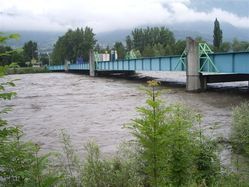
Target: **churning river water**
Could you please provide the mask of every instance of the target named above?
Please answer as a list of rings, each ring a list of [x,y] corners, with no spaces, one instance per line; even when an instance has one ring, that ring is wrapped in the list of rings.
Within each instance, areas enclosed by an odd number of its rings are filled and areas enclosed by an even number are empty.
[[[10,89],[16,91],[17,95],[12,101],[1,101],[0,107],[11,107],[13,110],[4,116],[10,123],[21,126],[25,134],[25,139],[34,141],[40,145],[43,151],[60,151],[62,147],[60,133],[62,128],[71,136],[72,142],[77,150],[82,150],[84,145],[88,140],[93,139],[99,144],[102,151],[111,154],[115,151],[118,144],[125,140],[128,140],[132,138],[127,129],[123,128],[123,125],[128,123],[137,116],[136,107],[144,105],[146,98],[144,93],[139,89],[143,83],[136,81],[132,81],[120,79],[97,77],[93,78],[85,75],[80,75],[65,73],[47,73],[41,74],[11,75],[6,79],[20,79],[15,81],[16,87]],[[162,99],[167,103],[181,103],[200,113],[203,117],[201,125],[207,135],[214,137],[219,137],[228,138],[230,130],[231,120],[232,108],[248,100],[247,94],[231,93],[228,91],[211,91],[199,93],[192,93],[186,92],[184,87],[171,87],[161,95]],[[220,153],[224,163],[229,159],[229,149],[225,149]]]

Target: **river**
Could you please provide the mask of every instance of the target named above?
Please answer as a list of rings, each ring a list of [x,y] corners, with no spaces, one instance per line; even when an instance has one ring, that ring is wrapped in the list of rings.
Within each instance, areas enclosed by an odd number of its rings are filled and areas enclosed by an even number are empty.
[[[81,75],[62,73],[47,73],[41,74],[11,75],[6,79],[20,79],[15,81],[16,87],[10,89],[17,92],[17,96],[12,101],[5,101],[0,104],[1,107],[11,107],[13,110],[4,116],[10,123],[21,126],[25,134],[25,139],[30,140],[41,145],[42,151],[60,151],[62,147],[60,133],[62,128],[71,136],[72,142],[78,151],[83,150],[83,146],[88,140],[93,139],[100,145],[102,152],[110,154],[114,152],[118,144],[125,140],[132,139],[127,129],[123,128],[123,125],[129,123],[137,116],[136,107],[144,105],[146,97],[144,93],[139,89],[144,83],[137,81],[133,81],[121,79],[97,77],[93,78],[85,75]],[[231,122],[232,108],[249,99],[246,94],[235,93],[228,91],[211,91],[199,93],[194,93],[186,92],[184,87],[174,86],[169,88],[163,87],[166,91],[162,91],[162,98],[166,103],[180,103],[188,106],[202,115],[203,119],[201,126],[207,136],[228,138],[229,136]],[[229,151],[225,149],[221,151],[221,156],[225,164],[229,164]],[[181,76],[180,80],[183,80]]]

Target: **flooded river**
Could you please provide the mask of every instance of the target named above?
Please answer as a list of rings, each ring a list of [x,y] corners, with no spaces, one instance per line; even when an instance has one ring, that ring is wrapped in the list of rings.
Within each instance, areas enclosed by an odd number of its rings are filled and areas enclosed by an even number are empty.
[[[102,151],[106,153],[113,153],[120,142],[131,139],[127,129],[122,128],[124,124],[128,123],[137,116],[136,107],[144,105],[145,99],[145,94],[138,89],[143,83],[136,81],[132,81],[119,79],[98,77],[94,78],[84,75],[69,74],[63,73],[52,73],[48,74],[11,75],[7,79],[21,79],[16,82],[16,87],[12,89],[17,92],[17,96],[13,100],[1,102],[0,106],[10,106],[13,110],[4,116],[11,124],[20,125],[25,133],[25,138],[33,141],[41,145],[43,151],[52,150],[61,150],[60,130],[63,129],[71,136],[73,143],[78,150],[82,150],[84,144],[90,139],[94,139],[100,146]],[[181,103],[186,105],[202,114],[203,118],[202,127],[207,135],[228,138],[230,129],[232,108],[247,100],[245,94],[236,94],[225,91],[211,91],[200,93],[192,93],[186,92],[184,87],[171,87],[169,91],[162,94],[162,98],[167,103]],[[230,153],[222,152],[225,156]]]

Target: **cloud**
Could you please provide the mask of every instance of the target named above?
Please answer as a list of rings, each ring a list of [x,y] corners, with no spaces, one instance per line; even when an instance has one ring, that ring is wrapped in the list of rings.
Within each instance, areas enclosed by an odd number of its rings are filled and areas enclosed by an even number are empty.
[[[249,16],[245,17],[240,17],[237,15],[220,9],[214,8],[209,12],[201,12],[190,8],[190,0],[107,0],[103,1],[99,0],[52,0],[48,1],[42,0],[1,0],[0,15],[0,28],[7,30],[61,30],[65,31],[69,28],[82,27],[89,26],[93,28],[95,32],[100,32],[121,29],[128,29],[145,25],[167,25],[176,23],[202,21],[213,21],[217,17],[220,21],[229,23],[237,27],[245,28],[249,28]]]

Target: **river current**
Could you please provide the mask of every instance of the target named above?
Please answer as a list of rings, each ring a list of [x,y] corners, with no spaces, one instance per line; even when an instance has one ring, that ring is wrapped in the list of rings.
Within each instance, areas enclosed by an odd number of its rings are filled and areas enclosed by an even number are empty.
[[[24,138],[33,141],[41,146],[42,151],[60,151],[62,147],[60,135],[62,128],[70,135],[73,144],[77,150],[81,151],[84,145],[88,140],[93,139],[99,144],[101,149],[104,153],[111,154],[116,150],[117,145],[123,141],[128,140],[132,138],[127,129],[123,128],[124,124],[130,123],[138,114],[135,107],[145,105],[146,95],[139,89],[144,83],[137,81],[133,81],[121,79],[97,77],[93,78],[85,75],[81,75],[62,73],[47,73],[41,74],[11,75],[6,79],[20,79],[15,81],[16,87],[10,89],[17,92],[17,96],[11,101],[1,101],[0,107],[11,107],[13,110],[4,116],[10,123],[21,126],[25,134]],[[201,126],[207,136],[220,137],[227,139],[229,137],[231,122],[232,108],[247,100],[246,94],[236,94],[225,91],[211,91],[199,93],[194,93],[186,92],[184,87],[162,87],[167,91],[163,91],[161,96],[166,104],[175,103],[181,103],[200,113],[203,117]],[[230,154],[227,148],[221,151],[221,156],[225,164],[228,159]]]

